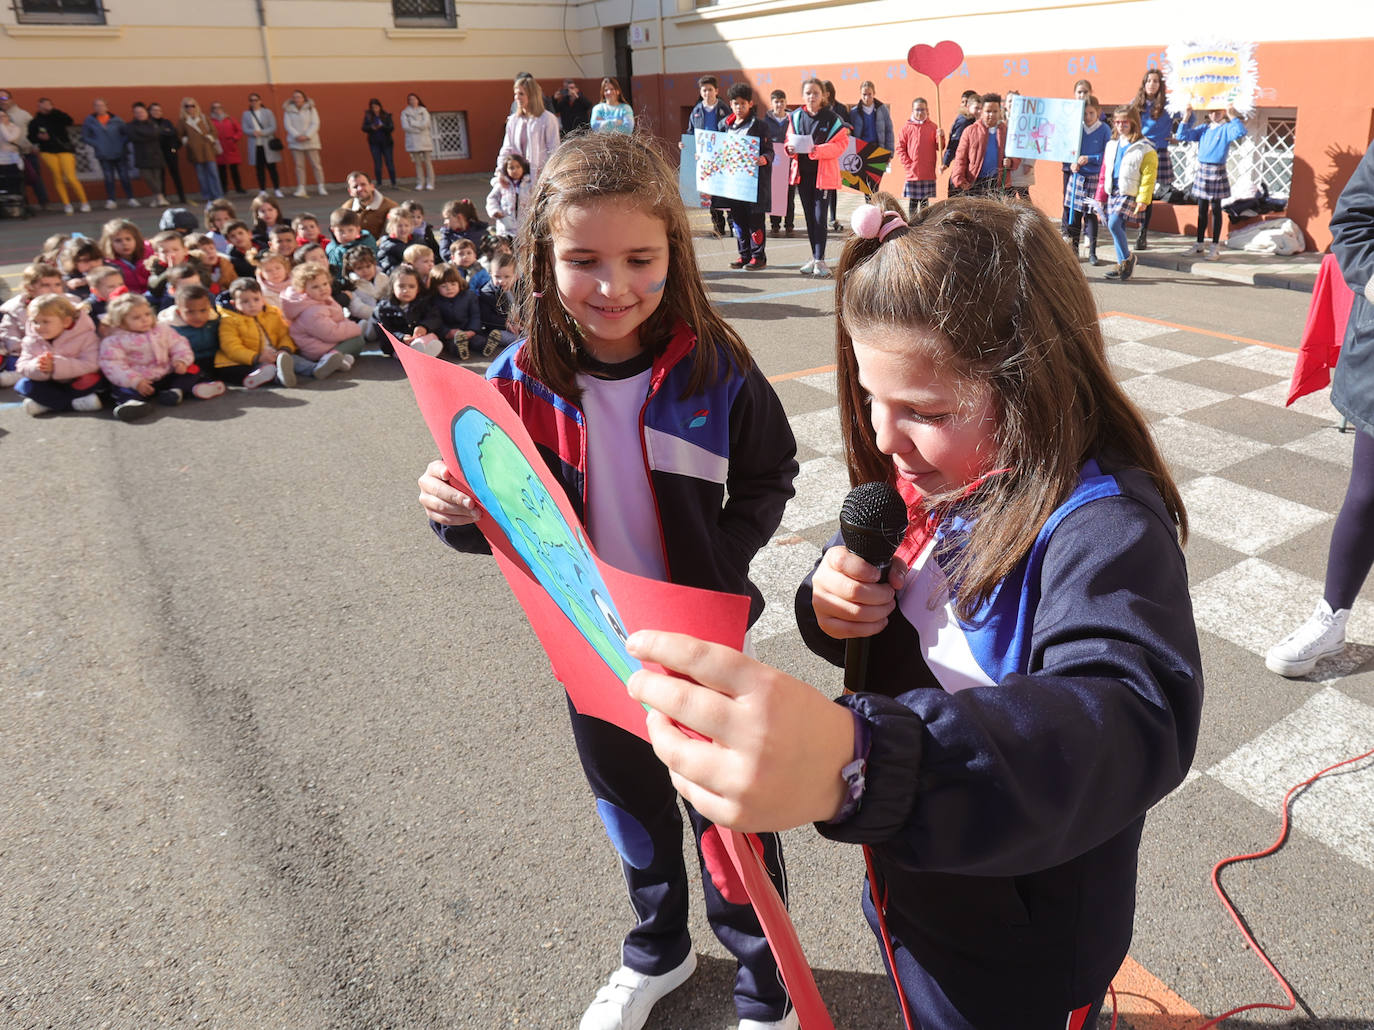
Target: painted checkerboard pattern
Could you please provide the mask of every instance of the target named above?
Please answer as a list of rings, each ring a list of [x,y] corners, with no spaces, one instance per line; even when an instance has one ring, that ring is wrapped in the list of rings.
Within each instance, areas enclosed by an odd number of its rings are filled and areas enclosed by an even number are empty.
[[[1206,659],[1209,644],[1218,639],[1252,654],[1256,677],[1269,677],[1261,665],[1266,649],[1304,619],[1321,593],[1326,541],[1348,476],[1353,440],[1323,391],[1283,407],[1295,356],[1293,351],[1114,313],[1101,318],[1110,361],[1125,390],[1146,413],[1181,489],[1190,517],[1189,563],[1194,607]],[[1320,664],[1312,676],[1320,690],[1294,693],[1292,708],[1220,759],[1202,749],[1189,781],[1206,776],[1273,813],[1288,787],[1330,764],[1374,746],[1374,706],[1341,691],[1341,679],[1374,658],[1374,611],[1362,602],[1356,604],[1347,635],[1354,642],[1341,657]],[[779,382],[799,446],[797,492],[774,539],[754,560],[753,573],[769,604],[753,632],[757,644],[795,631],[792,596],[830,534],[848,486],[839,434],[834,372],[822,371]],[[1374,871],[1374,821],[1349,818],[1351,812],[1374,811],[1374,777],[1360,775],[1303,795],[1293,807],[1293,825],[1363,867]]]

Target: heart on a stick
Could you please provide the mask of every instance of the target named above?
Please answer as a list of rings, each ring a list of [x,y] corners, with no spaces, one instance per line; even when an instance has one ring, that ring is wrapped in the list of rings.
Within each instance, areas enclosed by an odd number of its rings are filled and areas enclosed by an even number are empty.
[[[909,66],[914,70],[929,77],[937,85],[960,67],[964,59],[962,48],[956,43],[946,40],[931,46],[923,44],[917,44],[910,49],[907,58]]]

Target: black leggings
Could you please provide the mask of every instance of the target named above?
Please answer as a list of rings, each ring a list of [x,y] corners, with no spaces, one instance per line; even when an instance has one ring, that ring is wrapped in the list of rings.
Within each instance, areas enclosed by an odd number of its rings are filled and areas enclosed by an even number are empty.
[[[175,186],[180,202],[184,204],[186,200],[186,196],[180,173],[178,153],[174,151],[170,153],[164,150],[165,171],[171,178]],[[166,194],[165,187],[161,192]]]
[[[1222,203],[1220,199],[1212,200],[1198,199],[1198,224],[1196,238],[1198,244],[1203,243],[1210,204],[1211,210],[1211,237],[1214,244],[1219,242],[1222,217]]]
[[[1356,434],[1350,479],[1346,494],[1332,532],[1327,563],[1324,596],[1332,610],[1350,609],[1374,563],[1374,437],[1361,429]]]
[[[265,191],[267,179],[269,172],[274,189],[280,189],[280,181],[278,163],[270,163],[267,159],[267,147],[256,147],[255,170],[259,189]]]
[[[829,203],[829,191],[816,188],[814,174],[809,181],[804,176],[798,184],[798,193],[806,226],[808,239],[812,248],[812,257],[816,260],[824,260],[827,240],[827,224],[826,219]]]
[[[244,192],[241,182],[238,164],[220,164],[218,168],[222,193],[228,193],[229,179],[232,178],[235,191],[240,193]]]

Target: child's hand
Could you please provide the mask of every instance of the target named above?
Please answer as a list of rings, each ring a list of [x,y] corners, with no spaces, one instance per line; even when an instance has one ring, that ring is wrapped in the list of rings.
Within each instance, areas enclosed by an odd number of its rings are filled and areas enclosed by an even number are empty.
[[[277,357],[278,353],[276,349],[270,345],[264,345],[261,350],[258,356],[259,364],[265,365],[274,363]]]
[[[821,630],[835,639],[843,639],[873,636],[886,627],[889,616],[896,606],[895,591],[902,583],[907,570],[902,563],[894,561],[886,582],[880,582],[877,568],[840,546],[835,546],[826,552],[813,577],[813,606]]]
[[[44,353],[37,358],[36,363],[39,370],[45,374],[51,374],[53,367],[53,355],[50,353]]]
[[[173,370],[177,375],[185,374],[189,367],[189,363],[182,361],[175,361],[173,364]]]
[[[146,380],[140,379],[135,383],[133,388],[143,397],[151,396],[154,392],[154,388],[152,383]]]
[[[475,501],[452,486],[448,476],[447,467],[441,459],[436,459],[429,464],[418,482],[420,488],[419,503],[426,511],[432,521],[445,525],[469,525],[477,520],[481,513]]]

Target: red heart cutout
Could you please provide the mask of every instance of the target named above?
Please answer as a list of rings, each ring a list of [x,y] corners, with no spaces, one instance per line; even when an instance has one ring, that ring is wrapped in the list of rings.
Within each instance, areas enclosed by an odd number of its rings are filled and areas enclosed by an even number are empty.
[[[956,43],[946,40],[932,46],[918,44],[910,49],[907,60],[910,67],[914,70],[927,76],[937,85],[960,67],[964,60],[964,53],[961,47]]]

